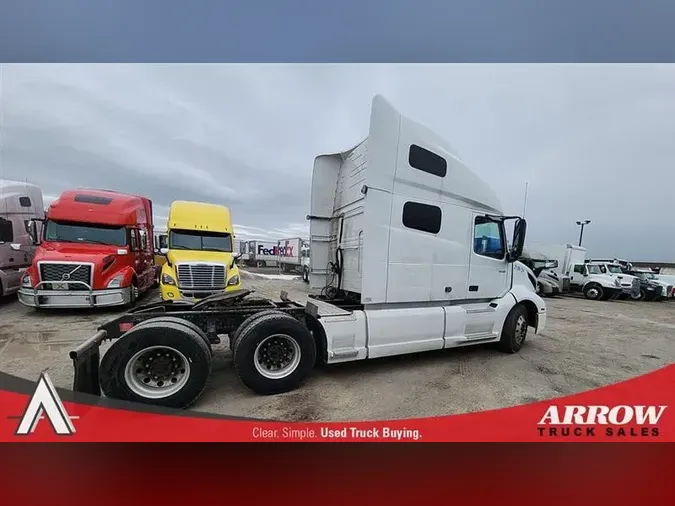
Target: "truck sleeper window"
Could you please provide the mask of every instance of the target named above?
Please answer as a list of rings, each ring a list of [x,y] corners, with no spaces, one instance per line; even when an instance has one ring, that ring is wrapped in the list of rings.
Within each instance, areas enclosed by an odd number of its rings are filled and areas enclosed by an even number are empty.
[[[230,234],[196,231],[174,230],[169,233],[169,249],[182,250],[228,252],[233,252],[232,238]]]
[[[84,223],[60,222],[49,220],[46,225],[44,237],[46,241],[55,242],[87,243],[92,244],[99,244],[119,246],[127,246],[127,230],[123,227]]]
[[[8,243],[14,241],[12,222],[3,218],[0,218],[0,242],[4,242]]]
[[[416,202],[406,202],[403,207],[402,218],[402,222],[405,227],[429,233],[436,234],[440,231],[442,220],[442,211],[440,207]]]
[[[479,255],[499,259],[503,259],[505,255],[503,228],[500,223],[488,219],[484,217],[477,217],[475,221],[474,232],[474,252]]]

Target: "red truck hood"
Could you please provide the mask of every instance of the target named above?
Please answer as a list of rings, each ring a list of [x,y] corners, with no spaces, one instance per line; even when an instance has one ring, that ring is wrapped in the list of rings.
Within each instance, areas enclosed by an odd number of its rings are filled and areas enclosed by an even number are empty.
[[[115,246],[94,244],[85,244],[58,242],[51,242],[47,243],[42,243],[37,249],[34,259],[35,262],[46,261],[65,261],[98,263],[104,258],[109,255],[118,255],[118,250],[125,250],[127,249]]]

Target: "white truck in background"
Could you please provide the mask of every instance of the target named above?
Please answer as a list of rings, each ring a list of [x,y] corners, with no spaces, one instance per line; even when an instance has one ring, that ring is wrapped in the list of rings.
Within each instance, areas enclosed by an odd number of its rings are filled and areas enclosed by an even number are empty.
[[[529,247],[524,250],[521,262],[531,269],[537,280],[537,293],[543,296],[553,296],[570,292],[570,280],[569,276],[558,273],[556,270],[559,264],[558,259],[551,259],[545,254],[532,247]]]
[[[278,248],[276,242],[266,241],[248,241],[248,258],[246,259],[246,263],[251,266],[260,268],[265,267],[273,267],[278,265]]]
[[[247,264],[249,259],[249,250],[248,241],[239,240],[235,240],[235,245],[234,249],[236,256],[236,261],[243,264]]]
[[[623,291],[619,280],[604,272],[596,265],[587,265],[586,258],[586,249],[572,244],[562,245],[538,245],[537,250],[553,260],[558,260],[558,266],[553,269],[559,276],[568,276],[570,280],[570,292],[582,292],[586,298],[593,300],[607,300],[621,296]]]
[[[591,259],[586,262],[590,265],[597,265],[602,273],[609,275],[614,278],[618,279],[622,289],[622,295],[630,298],[634,300],[641,300],[640,280],[635,276],[626,273],[624,267],[617,261],[612,261]]]
[[[278,261],[280,269],[284,272],[294,272],[302,274],[304,281],[309,281],[309,242],[299,237],[279,240],[277,246],[278,250]]]
[[[547,321],[546,303],[535,293],[536,279],[519,260],[526,236],[526,220],[504,214],[496,193],[465,165],[451,146],[431,130],[405,117],[380,96],[373,99],[368,138],[347,151],[317,156],[313,167],[310,213],[311,296],[304,305],[291,300],[283,291],[279,301],[247,297],[250,291],[213,296],[192,304],[149,306],[121,315],[99,327],[98,333],[69,354],[75,367],[75,391],[98,394],[102,390],[108,397],[176,408],[187,407],[199,397],[209,378],[213,356],[209,346],[228,334],[235,368],[244,384],[258,394],[276,394],[298,388],[317,362],[331,364],[489,343],[494,343],[502,352],[517,353],[524,345],[529,328],[540,334]],[[170,368],[155,369],[155,360],[147,361],[148,369],[133,366],[157,355],[158,349],[169,358]],[[98,348],[105,339],[117,339],[104,354],[99,367]],[[507,248],[506,223],[514,221],[512,246]]]
[[[28,229],[28,223],[34,220],[38,227],[38,234],[41,234],[42,221],[45,217],[45,212],[42,191],[38,186],[24,182],[5,180],[0,180],[0,298],[18,292],[21,287],[26,268],[30,266],[36,248],[33,244]]]

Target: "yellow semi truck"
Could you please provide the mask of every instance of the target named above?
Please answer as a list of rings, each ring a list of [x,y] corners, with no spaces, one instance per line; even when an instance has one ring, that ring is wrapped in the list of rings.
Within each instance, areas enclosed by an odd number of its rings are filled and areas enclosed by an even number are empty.
[[[234,232],[229,209],[224,206],[200,202],[182,201],[175,201],[171,204],[167,224],[168,245],[160,251],[166,256],[166,262],[162,267],[160,279],[161,296],[163,300],[198,300],[214,294],[232,291],[242,287],[234,249]]]

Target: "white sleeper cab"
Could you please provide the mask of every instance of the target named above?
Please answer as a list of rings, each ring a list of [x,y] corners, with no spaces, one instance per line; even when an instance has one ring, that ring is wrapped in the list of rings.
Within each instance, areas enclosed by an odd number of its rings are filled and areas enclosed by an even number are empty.
[[[280,302],[247,297],[246,290],[210,297],[194,303],[159,303],[134,310],[101,326],[98,333],[70,354],[75,366],[75,390],[100,394],[97,367],[102,390],[110,397],[174,407],[187,407],[201,394],[211,368],[210,344],[227,334],[237,375],[254,393],[273,394],[296,389],[318,361],[329,364],[493,342],[505,353],[520,351],[530,327],[538,334],[546,327],[546,303],[536,294],[537,279],[520,261],[527,225],[522,218],[504,215],[496,193],[464,164],[448,144],[426,127],[404,117],[379,95],[373,99],[368,138],[348,151],[317,156],[314,165],[311,190],[308,276],[312,295],[305,306],[291,300],[282,292]],[[104,355],[98,369],[98,353],[92,352],[105,339],[118,339]],[[514,226],[509,248],[506,232],[508,222]]]
[[[334,305],[318,304],[319,322],[327,335],[328,363],[418,352],[502,340],[507,351],[519,350],[528,325],[541,333],[546,323],[546,307],[537,293],[535,276],[517,260],[525,237],[525,220],[504,216],[496,193],[464,164],[450,146],[429,129],[401,115],[383,97],[373,99],[369,137],[347,152],[318,156],[315,161],[312,184],[310,226],[311,261],[310,288],[321,292],[323,303],[335,299]],[[505,220],[516,219],[514,249],[508,251]],[[361,304],[363,309],[346,311],[335,307],[350,300]]]

